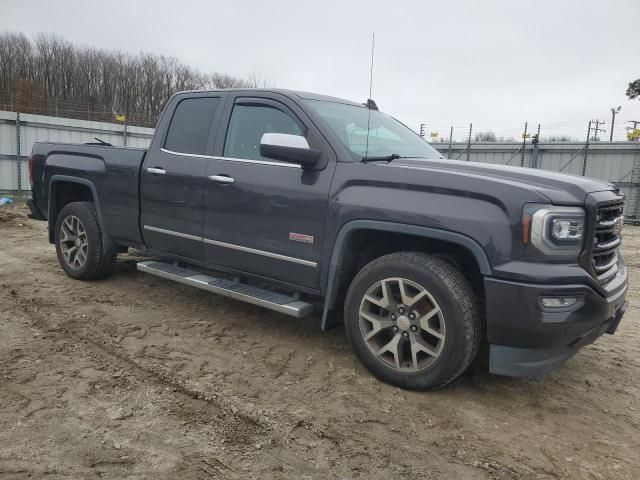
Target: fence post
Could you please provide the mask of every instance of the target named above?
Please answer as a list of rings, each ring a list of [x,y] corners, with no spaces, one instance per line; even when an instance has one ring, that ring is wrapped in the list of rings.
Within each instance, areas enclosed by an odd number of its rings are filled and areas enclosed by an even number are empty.
[[[531,160],[531,167],[534,168],[539,168],[539,149],[537,141],[534,145],[533,143],[533,148]]]
[[[472,127],[472,123],[470,123],[468,140],[467,149],[467,161],[470,161],[470,155],[471,143]]]
[[[521,158],[521,165],[519,166],[523,167],[524,165],[525,156],[526,150],[526,142],[527,134],[528,122],[525,122],[524,128],[523,139],[522,149]]]
[[[639,144],[634,157],[633,167],[631,174],[631,183],[629,195],[629,199],[627,203],[626,214],[627,218],[631,216],[630,214],[633,213],[632,221],[637,226],[640,222],[640,146]]]
[[[537,134],[533,135],[532,140],[533,150],[530,159],[529,166],[533,168],[540,168],[539,154],[540,154],[539,150],[539,146],[538,146],[540,139],[541,124],[539,122],[537,128]]]
[[[17,178],[18,196],[21,197],[22,191],[22,176],[21,153],[21,149],[20,126],[20,113],[19,110],[16,114],[15,126],[16,130],[16,149],[17,171]]]
[[[539,155],[539,132],[534,138],[532,141],[533,149],[530,160],[530,167],[533,168],[540,168]]]
[[[123,146],[128,146],[128,135],[126,119],[125,120],[123,131]]]

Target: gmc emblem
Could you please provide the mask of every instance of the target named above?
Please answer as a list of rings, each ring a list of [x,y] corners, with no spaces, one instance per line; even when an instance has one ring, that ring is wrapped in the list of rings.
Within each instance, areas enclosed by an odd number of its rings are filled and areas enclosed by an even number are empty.
[[[312,244],[314,243],[314,236],[291,232],[289,234],[289,240],[295,241],[303,243]]]
[[[613,233],[615,235],[619,235],[622,231],[624,227],[624,217],[619,217],[614,220]]]

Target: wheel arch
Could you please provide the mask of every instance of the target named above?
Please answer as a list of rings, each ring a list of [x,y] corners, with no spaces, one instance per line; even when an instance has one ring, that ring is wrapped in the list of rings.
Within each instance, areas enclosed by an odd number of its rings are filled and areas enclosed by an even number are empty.
[[[377,234],[381,236],[388,236],[392,235],[407,240],[408,244],[427,241],[436,245],[452,245],[456,251],[473,260],[478,275],[491,275],[491,266],[489,260],[482,246],[468,236],[454,232],[440,229],[392,222],[369,220],[355,220],[346,224],[340,229],[332,250],[324,292],[324,303],[321,327],[324,331],[340,324],[340,312],[336,309],[339,294],[348,284],[353,276],[350,271],[345,271],[345,266],[349,265],[353,267],[355,260],[351,257],[347,259],[351,246],[358,245],[358,237],[366,237],[371,234]],[[375,245],[374,251],[362,257],[369,261],[382,255],[396,251],[402,251],[403,248],[375,252]]]
[[[98,217],[99,222],[102,228],[102,234],[104,245],[111,245],[111,242],[108,238],[104,230],[104,223],[98,195],[96,188],[93,182],[87,179],[65,175],[55,175],[50,178],[48,194],[48,225],[49,243],[55,243],[55,227],[58,215],[66,204],[79,201],[89,201],[94,203]]]

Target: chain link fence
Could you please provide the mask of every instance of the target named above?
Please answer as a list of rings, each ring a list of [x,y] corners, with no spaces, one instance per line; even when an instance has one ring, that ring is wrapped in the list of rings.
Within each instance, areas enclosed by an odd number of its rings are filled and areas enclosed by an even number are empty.
[[[453,143],[432,143],[433,147],[449,158],[465,161],[480,162],[501,165],[522,166],[591,177],[608,181],[620,188],[627,196],[626,216],[631,221],[640,222],[640,142],[603,142],[505,143],[493,142],[481,143],[457,142]],[[94,110],[87,113],[87,118],[45,116],[41,114],[10,111],[0,111],[0,192],[18,195],[28,193],[29,185],[26,161],[35,141],[52,141],[70,143],[95,142],[96,137],[113,145],[147,148],[155,131],[151,128],[114,123],[107,112],[103,116]],[[110,122],[100,120],[111,119]]]
[[[36,141],[46,141],[70,143],[80,143],[95,142],[96,137],[115,146],[124,146],[146,148],[152,139],[154,129],[150,128],[123,124],[46,116],[30,113],[6,111],[0,111],[0,194],[10,194],[20,197],[28,194],[30,187],[27,168],[27,159]]]
[[[479,143],[460,142],[451,144],[443,143],[435,143],[431,145],[449,159],[504,165],[536,168],[605,180],[617,186],[627,196],[626,216],[629,221],[640,222],[640,142],[604,142],[510,143],[499,143],[495,142]]]

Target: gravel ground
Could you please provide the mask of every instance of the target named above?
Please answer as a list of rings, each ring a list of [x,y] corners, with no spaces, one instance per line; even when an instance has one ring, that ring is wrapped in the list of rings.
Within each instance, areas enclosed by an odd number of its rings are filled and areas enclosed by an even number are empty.
[[[367,373],[350,351],[342,329],[320,332],[318,314],[304,322],[136,272],[134,254],[120,256],[114,276],[102,281],[88,283],[71,280],[59,268],[53,247],[47,242],[45,224],[26,219],[23,205],[0,206],[0,478],[38,478],[267,479],[366,478],[581,479],[640,478],[640,328],[639,319],[640,228],[626,227],[624,249],[631,276],[630,307],[616,335],[603,337],[584,349],[557,372],[538,379],[514,379],[489,375],[481,357],[459,381],[433,393],[408,392],[380,383]]]

